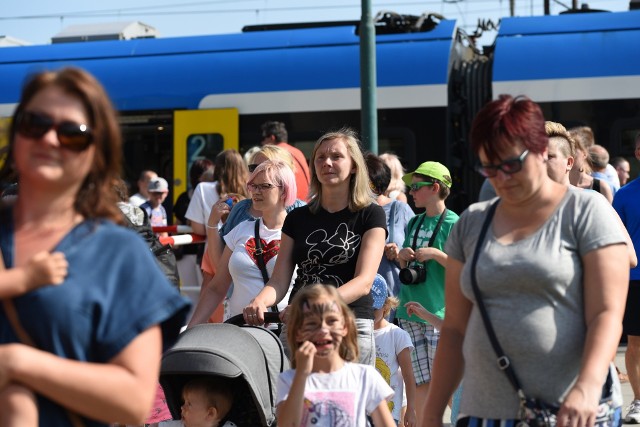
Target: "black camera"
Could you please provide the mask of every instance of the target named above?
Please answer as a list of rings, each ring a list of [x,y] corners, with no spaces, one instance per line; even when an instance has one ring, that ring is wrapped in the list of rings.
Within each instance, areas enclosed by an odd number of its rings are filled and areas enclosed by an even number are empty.
[[[421,265],[416,265],[412,267],[407,267],[400,269],[399,274],[399,278],[402,283],[407,285],[420,283],[426,280],[427,271],[425,267]]]

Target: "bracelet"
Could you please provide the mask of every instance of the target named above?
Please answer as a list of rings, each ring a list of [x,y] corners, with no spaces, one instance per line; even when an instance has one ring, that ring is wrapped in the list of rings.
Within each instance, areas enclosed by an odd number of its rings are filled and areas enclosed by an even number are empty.
[[[206,228],[208,229],[217,230],[218,228],[218,226],[211,226],[207,224],[205,224]]]

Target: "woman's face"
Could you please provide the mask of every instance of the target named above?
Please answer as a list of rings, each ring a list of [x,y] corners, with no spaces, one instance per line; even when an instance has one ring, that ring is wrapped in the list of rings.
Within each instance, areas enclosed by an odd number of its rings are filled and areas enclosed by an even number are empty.
[[[567,179],[567,172],[570,170],[569,159],[558,146],[563,143],[563,138],[559,137],[553,137],[549,139],[548,151],[547,172],[552,180],[559,183],[564,183]]]
[[[586,162],[587,154],[585,151],[580,148],[576,148],[576,154],[574,164],[574,168],[576,168],[579,170],[583,168]]]
[[[91,144],[83,151],[78,152],[69,150],[61,146],[54,126],[42,136],[38,138],[29,137],[16,132],[14,144],[14,158],[16,167],[20,177],[20,185],[36,185],[62,188],[79,187],[90,171],[95,153],[95,145]],[[39,114],[51,118],[55,124],[70,122],[90,126],[87,113],[81,101],[54,86],[49,86],[35,95],[25,107],[25,111]]]
[[[546,168],[543,175],[541,168],[545,167],[541,157],[546,153],[538,154],[529,152],[521,163],[522,168],[517,172],[510,174],[504,172],[498,168],[495,176],[489,178],[498,195],[506,201],[515,202],[526,200],[536,189],[540,176],[546,176]],[[478,154],[479,158],[482,165],[497,165],[505,161],[518,159],[523,154],[526,149],[523,145],[518,143],[508,147],[498,153],[500,161],[495,163],[490,162],[482,148]]]
[[[257,210],[264,211],[276,208],[280,206],[284,207],[284,203],[282,197],[282,188],[276,186],[276,183],[269,181],[264,172],[259,172],[249,185],[249,190],[251,193],[251,197],[253,205]]]
[[[341,139],[324,140],[315,152],[314,163],[315,172],[319,181],[323,185],[334,186],[349,182],[351,175],[355,173],[355,168],[351,157],[347,149],[345,142]]]

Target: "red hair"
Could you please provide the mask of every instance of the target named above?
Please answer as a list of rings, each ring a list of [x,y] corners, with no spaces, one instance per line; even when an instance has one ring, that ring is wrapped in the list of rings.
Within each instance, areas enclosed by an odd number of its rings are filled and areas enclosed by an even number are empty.
[[[490,162],[497,163],[501,160],[498,153],[514,145],[519,142],[532,153],[542,153],[548,147],[548,139],[545,129],[545,120],[539,105],[524,96],[513,97],[509,95],[500,95],[498,99],[486,104],[475,117],[471,126],[470,137],[471,148],[477,156],[481,148]]]

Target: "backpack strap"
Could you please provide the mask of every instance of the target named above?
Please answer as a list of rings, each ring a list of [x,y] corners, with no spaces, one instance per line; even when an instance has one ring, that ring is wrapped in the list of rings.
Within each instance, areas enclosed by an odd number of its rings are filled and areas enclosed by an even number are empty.
[[[390,243],[394,242],[394,231],[395,217],[397,205],[398,201],[395,200],[391,202],[391,203],[389,219],[389,241]]]
[[[258,266],[259,266],[263,279],[265,285],[269,282],[269,278],[268,272],[266,268],[266,264],[264,260],[264,252],[262,244],[259,233],[260,221],[260,217],[255,220],[254,232],[256,251],[255,253]],[[276,303],[271,308],[273,312],[279,313],[279,311]]]

